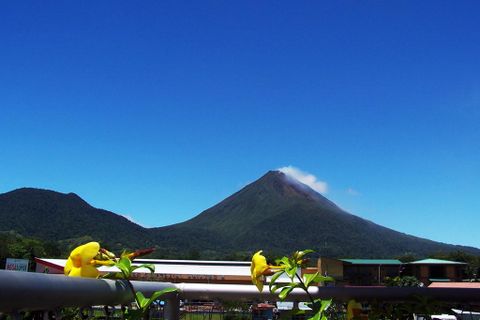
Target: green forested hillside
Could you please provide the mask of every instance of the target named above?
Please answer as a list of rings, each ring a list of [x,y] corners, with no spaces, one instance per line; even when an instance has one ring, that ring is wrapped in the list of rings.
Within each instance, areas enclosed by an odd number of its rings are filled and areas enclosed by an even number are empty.
[[[263,249],[268,255],[280,255],[297,249],[312,248],[320,255],[334,257],[367,258],[388,258],[410,255],[425,257],[432,254],[445,254],[458,251],[480,255],[480,249],[436,242],[412,236],[389,229],[343,211],[333,203],[308,187],[276,171],[272,171],[211,208],[185,222],[165,227],[146,229],[115,213],[95,208],[73,193],[65,194],[47,190],[24,188],[0,194],[0,232],[13,232],[18,235],[55,245],[63,256],[77,244],[94,240],[101,242],[103,246],[117,252],[126,249],[153,247],[157,249],[153,257],[165,258],[236,259],[243,260],[256,250]],[[45,251],[49,256],[54,253]]]
[[[0,231],[8,231],[12,230],[24,236],[51,241],[74,244],[80,241],[95,239],[114,249],[142,247],[153,246],[147,234],[146,230],[123,217],[108,211],[94,208],[74,193],[64,194],[47,190],[24,188],[5,193],[0,195]]]

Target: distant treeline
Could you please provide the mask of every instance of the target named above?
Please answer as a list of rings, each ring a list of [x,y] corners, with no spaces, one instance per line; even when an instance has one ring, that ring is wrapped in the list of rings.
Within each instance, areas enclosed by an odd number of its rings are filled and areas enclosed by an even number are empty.
[[[0,232],[0,267],[4,270],[6,258],[28,259],[32,262],[34,261],[34,257],[48,257],[57,258],[62,257],[62,252],[58,244],[54,242],[46,241],[24,237],[15,232],[11,231],[12,232]],[[30,263],[30,268],[33,272],[33,263]]]
[[[78,245],[95,240],[88,236],[73,239],[58,241],[46,241],[33,238],[25,237],[14,231],[0,232],[0,268],[4,270],[6,258],[26,259],[30,260],[30,271],[34,271],[35,267],[34,262],[34,257],[55,258],[67,258],[71,250]],[[228,254],[208,250],[200,251],[196,249],[188,248],[182,251],[164,248],[157,248],[155,252],[144,258],[173,259],[202,260],[217,260],[246,261],[250,260],[250,253],[242,251],[228,253]],[[466,273],[468,278],[475,279],[479,278],[480,268],[480,256],[476,256],[462,251],[434,253],[426,257],[420,257],[412,254],[408,254],[398,257],[394,257],[404,262],[409,262],[426,258],[433,258],[467,263]],[[269,259],[273,264],[275,257],[270,255]],[[315,259],[312,259],[312,266],[315,265]]]
[[[5,269],[6,258],[25,259],[30,260],[30,271],[34,271],[35,267],[34,262],[34,257],[51,258],[67,258],[72,249],[81,244],[96,240],[89,236],[81,237],[67,240],[55,241],[47,241],[29,237],[25,237],[14,231],[0,231],[0,269]],[[209,260],[250,260],[250,254],[243,252],[236,252],[228,254],[223,254],[215,252],[202,252],[195,249],[187,249],[180,251],[172,249],[156,248],[156,251],[145,258],[172,259],[183,259],[194,260],[207,259],[206,254],[209,254]],[[105,247],[111,250],[114,250],[107,244]],[[118,256],[121,252],[115,252]]]

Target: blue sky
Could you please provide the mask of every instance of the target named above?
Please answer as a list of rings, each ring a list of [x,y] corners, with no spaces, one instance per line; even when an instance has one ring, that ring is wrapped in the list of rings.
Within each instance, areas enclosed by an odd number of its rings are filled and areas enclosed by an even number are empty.
[[[27,186],[77,193],[92,205],[126,215],[144,226],[161,226],[187,220],[270,170],[290,165],[310,174],[327,186],[326,196],[350,212],[399,231],[444,242],[480,247],[478,228],[480,209],[480,28],[479,1],[333,1],[329,2],[247,1],[145,1],[140,4],[118,1],[85,2],[11,1],[0,4],[0,173],[0,193]]]

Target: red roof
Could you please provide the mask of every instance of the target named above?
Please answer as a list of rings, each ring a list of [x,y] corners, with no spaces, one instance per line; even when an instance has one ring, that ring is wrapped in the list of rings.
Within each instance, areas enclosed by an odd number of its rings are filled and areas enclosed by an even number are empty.
[[[265,303],[259,303],[257,306],[258,309],[271,309],[275,308],[275,305],[273,305]]]
[[[434,288],[479,288],[480,290],[480,282],[432,282],[429,286],[429,287]]]
[[[60,266],[51,262],[47,261],[44,260],[40,258],[34,257],[35,262],[39,264],[43,265],[46,267],[60,271],[62,274],[64,271],[64,270],[63,266]]]

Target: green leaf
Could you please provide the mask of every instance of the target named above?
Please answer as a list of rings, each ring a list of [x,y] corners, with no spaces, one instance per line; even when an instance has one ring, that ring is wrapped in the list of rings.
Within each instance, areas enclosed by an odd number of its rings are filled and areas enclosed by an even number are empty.
[[[316,277],[315,282],[334,282],[335,280],[334,278],[329,276],[324,276],[320,275]]]
[[[148,299],[146,298],[145,297],[142,292],[137,291],[136,294],[136,298],[140,305],[139,306],[140,309],[144,310],[146,305],[148,304]]]
[[[270,292],[273,293],[277,293],[275,292],[279,290],[277,289],[283,288],[289,286],[291,286],[291,283],[282,283],[280,284],[275,284],[270,288]]]
[[[173,292],[177,292],[179,290],[175,288],[167,288],[159,291],[155,291],[149,299],[148,302],[147,307],[151,305],[150,304],[157,300],[158,300],[159,297],[165,294]]]
[[[173,292],[177,292],[179,290],[175,288],[167,288],[159,291],[155,291],[148,299],[144,296],[142,292],[136,292],[136,299],[140,305],[139,306],[139,307],[143,312],[147,310],[151,304],[161,296],[167,293]]]
[[[152,264],[141,264],[143,265],[133,266],[132,265],[131,271],[133,271],[140,268],[144,268],[148,269],[151,273],[154,273],[155,269],[155,266]]]
[[[332,302],[332,299],[325,300],[319,299],[315,299],[313,305],[312,304],[312,308],[315,312],[319,312],[321,313],[328,309]]]
[[[278,278],[284,273],[284,270],[279,270],[281,271],[278,271],[272,276],[270,280],[269,287],[270,292],[272,292],[272,287],[275,283]]]
[[[331,299],[326,300],[316,299],[321,301],[321,307],[320,311],[323,312],[327,310],[330,306],[333,300]]]
[[[175,288],[166,288],[162,290],[156,291],[151,295],[149,299],[145,298],[145,296],[139,291],[136,292],[135,295],[137,298],[138,303],[140,303],[139,307],[143,312],[147,310],[150,305],[161,296],[167,293],[172,292],[176,292],[179,290]]]
[[[332,282],[335,280],[331,277],[327,276],[322,276],[317,272],[313,274],[306,274],[303,276],[305,285],[307,287],[312,283],[319,283],[328,282]]]
[[[123,257],[118,260],[117,264],[122,266],[126,268],[130,268],[131,266],[131,260],[125,257]]]
[[[322,314],[319,312],[315,312],[317,313],[314,313],[312,317],[308,318],[308,320],[322,320]]]
[[[119,268],[123,275],[125,279],[126,279],[130,278],[132,270],[131,262],[128,258],[124,257],[123,257],[114,265],[118,268]]]
[[[287,286],[285,287],[281,290],[281,291],[279,295],[280,300],[282,300],[283,301],[294,288],[293,286]]]
[[[308,319],[309,320],[325,320],[327,319],[325,314],[324,313],[332,303],[332,299],[326,300],[319,299],[315,299],[313,303],[308,304],[312,309],[315,312],[313,316]]]
[[[305,274],[303,275],[304,281],[305,286],[308,287],[313,282],[318,282],[314,280],[316,279],[316,277],[320,274],[317,272],[313,274]]]
[[[297,266],[293,266],[295,267],[287,268],[286,267],[285,271],[290,278],[291,279],[293,280],[294,276],[295,277],[297,270]]]
[[[291,268],[292,266],[292,265],[289,258],[287,257],[283,257],[279,260],[277,260],[279,265],[285,266],[287,268]]]

